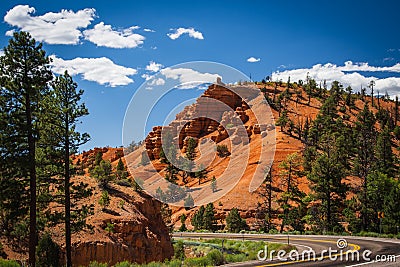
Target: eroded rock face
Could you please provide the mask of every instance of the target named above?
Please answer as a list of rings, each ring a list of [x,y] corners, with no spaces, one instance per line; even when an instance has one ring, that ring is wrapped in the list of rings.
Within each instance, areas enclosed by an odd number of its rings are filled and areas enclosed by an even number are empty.
[[[203,95],[197,99],[195,104],[185,107],[183,111],[176,115],[176,119],[167,126],[162,127],[160,126],[154,127],[152,132],[149,133],[145,140],[145,146],[150,160],[159,159],[159,153],[161,149],[161,139],[162,131],[166,130],[171,131],[173,136],[179,136],[177,142],[178,148],[185,150],[185,144],[184,140],[188,137],[199,139],[207,135],[215,132],[216,134],[211,137],[215,142],[219,143],[225,139],[235,130],[233,127],[240,124],[245,123],[249,120],[249,116],[245,112],[250,108],[243,99],[238,95],[225,87],[221,81],[215,84],[210,85]],[[227,112],[227,107],[232,110]],[[248,135],[252,134],[250,129]],[[229,133],[229,128],[233,129]],[[222,103],[217,106],[216,103]]]
[[[160,210],[161,204],[157,201],[149,197],[145,196],[138,205],[135,206],[136,212],[130,216],[111,216],[95,222],[95,232],[102,231],[102,238],[95,237],[100,233],[94,234],[93,238],[88,237],[74,238],[72,245],[72,257],[74,266],[88,266],[90,262],[94,261],[107,263],[113,265],[119,262],[126,261],[140,263],[147,263],[153,261],[162,261],[173,256],[173,249],[168,230],[162,220]],[[109,233],[101,230],[106,228],[109,225],[113,225],[113,232]]]

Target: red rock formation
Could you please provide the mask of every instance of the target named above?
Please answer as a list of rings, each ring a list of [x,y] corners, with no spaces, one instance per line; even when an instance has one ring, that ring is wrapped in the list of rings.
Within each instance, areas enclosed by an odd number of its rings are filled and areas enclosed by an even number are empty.
[[[113,233],[107,234],[104,232],[102,239],[96,236],[90,237],[74,238],[72,253],[73,263],[74,266],[87,266],[92,261],[103,262],[112,265],[122,261],[126,261],[140,263],[147,263],[153,261],[162,261],[167,258],[171,258],[173,254],[173,250],[167,228],[163,222],[161,217],[160,208],[161,207],[159,202],[147,196],[144,196],[138,208],[137,214],[123,217],[117,216],[111,216],[95,223],[95,228],[100,229],[106,228],[108,224],[114,224]]]
[[[159,154],[161,147],[161,136],[163,130],[171,131],[172,135],[177,137],[178,146],[185,151],[185,144],[184,140],[188,137],[193,137],[198,139],[212,133],[216,133],[210,138],[218,143],[224,140],[236,130],[236,126],[241,125],[249,120],[249,116],[245,112],[250,108],[247,104],[238,94],[219,83],[210,85],[203,95],[197,99],[196,103],[189,106],[185,107],[183,111],[176,115],[176,119],[167,126],[162,127],[160,126],[154,127],[152,132],[149,133],[145,140],[145,147],[150,160],[159,159]],[[244,135],[239,132],[235,138],[236,142],[242,142]],[[247,131],[246,138],[252,134],[252,126]],[[255,134],[260,134],[261,132],[256,130]]]

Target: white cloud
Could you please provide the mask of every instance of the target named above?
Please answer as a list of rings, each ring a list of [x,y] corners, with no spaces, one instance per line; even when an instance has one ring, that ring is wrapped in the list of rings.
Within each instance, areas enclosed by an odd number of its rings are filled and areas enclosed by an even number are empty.
[[[147,28],[143,29],[145,32],[156,32],[154,30]]]
[[[217,78],[222,76],[217,74],[203,73],[187,68],[175,68],[177,69],[169,68],[165,68],[160,71],[160,73],[166,77],[168,79],[180,80],[181,85],[177,86],[182,89],[192,88],[195,87],[200,84],[207,83],[212,83],[216,82]]]
[[[141,77],[147,81],[151,79],[151,78],[154,76],[146,73],[144,74],[142,74]]]
[[[86,30],[83,32],[85,39],[90,41],[98,46],[102,46],[112,48],[134,48],[142,44],[145,39],[145,37],[139,34],[132,32],[140,27],[135,26],[119,31],[112,29],[111,25],[105,25],[104,22],[100,22],[91,29]]]
[[[82,34],[79,29],[87,27],[95,17],[95,9],[91,8],[88,8],[74,12],[70,10],[62,10],[57,13],[50,12],[40,16],[34,16],[35,8],[27,5],[17,5],[8,11],[4,17],[4,21],[11,25],[16,27],[24,31],[28,31],[37,41],[43,41],[50,44],[77,44]],[[11,31],[7,31],[6,35],[11,34]]]
[[[202,33],[198,31],[197,31],[193,28],[183,28],[181,27],[177,29],[170,29],[174,31],[173,33],[168,33],[167,35],[170,39],[174,40],[178,38],[182,35],[184,34],[188,34],[190,38],[191,37],[197,39],[203,40],[204,38]]]
[[[261,60],[260,58],[250,57],[247,59],[247,62],[253,63],[258,62]]]
[[[107,85],[112,87],[126,85],[134,82],[129,76],[137,74],[137,70],[135,69],[122,66],[118,65],[113,62],[108,58],[104,57],[98,58],[80,58],[80,57],[70,60],[65,60],[61,58],[57,58],[56,56],[51,56],[52,60],[51,67],[53,72],[60,74],[67,70],[70,75],[75,75],[82,74],[83,79],[96,82],[102,85]]]
[[[374,80],[376,84],[376,89],[383,93],[386,91],[391,95],[395,95],[400,93],[400,78],[396,77],[380,78],[375,77],[371,75],[375,72],[400,73],[400,62],[392,66],[384,67],[371,66],[367,63],[354,63],[351,61],[347,61],[341,66],[330,63],[324,65],[320,64],[317,64],[310,68],[297,69],[291,70],[279,71],[272,73],[272,79],[286,81],[290,75],[291,81],[305,80],[307,75],[307,74],[318,82],[325,80],[329,86],[335,80],[346,86],[350,85],[354,90],[358,90],[362,86],[367,86],[371,80]],[[372,73],[368,77],[358,72],[365,72]]]
[[[149,65],[147,65],[145,69],[148,71],[154,72],[158,72],[163,66],[162,64],[154,62],[155,61],[151,61],[150,60]]]
[[[149,85],[153,85],[160,86],[165,84],[165,80],[161,78],[157,78],[152,80],[147,84]]]
[[[15,31],[15,29],[10,30],[6,31],[5,36],[13,36],[13,35]]]

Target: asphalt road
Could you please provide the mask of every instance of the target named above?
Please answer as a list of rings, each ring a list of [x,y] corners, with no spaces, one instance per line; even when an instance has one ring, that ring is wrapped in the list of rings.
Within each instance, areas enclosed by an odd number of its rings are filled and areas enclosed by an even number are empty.
[[[302,266],[306,267],[327,266],[346,266],[350,267],[363,266],[369,267],[378,266],[400,266],[400,240],[362,237],[338,236],[322,236],[300,235],[289,236],[289,244],[296,246],[298,253],[293,252],[292,257],[287,254],[279,259],[275,257],[271,260],[269,256],[269,251],[265,260],[259,260],[242,263],[229,264],[225,266],[291,266],[298,267]],[[284,235],[244,234],[206,233],[175,233],[173,238],[220,238],[246,240],[252,240],[282,243],[288,244],[288,236]],[[337,243],[338,239],[346,239],[340,245],[348,244],[343,248],[339,248]],[[311,252],[310,251],[315,251],[315,258]],[[265,253],[259,253],[262,258]]]

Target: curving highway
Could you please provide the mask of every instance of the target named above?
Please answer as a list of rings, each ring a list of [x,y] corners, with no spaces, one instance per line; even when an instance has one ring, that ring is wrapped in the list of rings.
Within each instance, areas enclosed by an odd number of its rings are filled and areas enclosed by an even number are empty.
[[[306,267],[327,266],[346,266],[350,267],[363,266],[367,267],[380,266],[387,266],[389,267],[400,266],[400,240],[394,239],[373,238],[367,237],[339,236],[292,235],[294,236],[280,235],[256,234],[207,233],[198,233],[185,232],[172,234],[174,238],[217,238],[249,240],[263,241],[281,243],[288,243],[297,247],[297,252],[287,253],[279,257],[270,258],[268,251],[266,257],[264,252],[260,252],[260,256],[264,260],[259,260],[241,263],[228,264],[224,266],[289,266],[298,267],[302,266]]]

